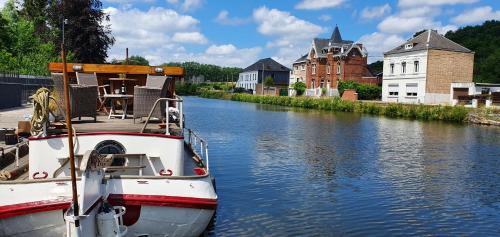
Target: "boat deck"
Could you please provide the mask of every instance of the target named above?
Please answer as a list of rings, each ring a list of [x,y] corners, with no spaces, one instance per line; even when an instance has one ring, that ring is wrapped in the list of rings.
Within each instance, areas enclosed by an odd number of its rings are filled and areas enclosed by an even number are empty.
[[[141,132],[144,125],[144,120],[136,119],[135,121],[131,118],[124,119],[114,118],[108,119],[108,116],[97,116],[97,121],[94,122],[93,118],[72,119],[72,123],[73,127],[77,133],[104,132],[127,132],[136,133]],[[150,120],[144,132],[146,133],[165,134],[165,124],[160,122],[159,120]],[[49,133],[54,134],[66,133],[67,132],[62,123],[57,123],[54,128],[50,129]],[[178,125],[173,123],[169,123],[169,127],[172,135],[181,136],[182,134],[181,130]]]

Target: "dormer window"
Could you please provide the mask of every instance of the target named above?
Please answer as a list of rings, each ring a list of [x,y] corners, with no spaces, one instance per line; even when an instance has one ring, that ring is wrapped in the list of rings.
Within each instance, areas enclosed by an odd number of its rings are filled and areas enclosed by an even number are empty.
[[[406,44],[405,47],[406,50],[408,50],[413,48],[413,44],[411,42],[410,44]]]

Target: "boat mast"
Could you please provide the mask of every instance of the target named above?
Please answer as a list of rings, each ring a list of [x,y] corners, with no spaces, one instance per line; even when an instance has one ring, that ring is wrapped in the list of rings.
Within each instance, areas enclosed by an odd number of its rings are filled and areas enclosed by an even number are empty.
[[[63,16],[62,27],[62,35],[61,52],[61,56],[63,64],[63,73],[64,91],[65,109],[66,113],[65,117],[67,129],[68,136],[68,140],[69,158],[72,188],[72,192],[73,216],[79,216],[79,210],[77,189],[76,178],[75,164],[74,153],[73,134],[73,130],[71,118],[71,110],[69,96],[69,83],[67,73],[67,67],[65,51],[65,39],[64,32],[66,21],[64,17],[64,1],[62,1]],[[75,226],[79,228],[79,221],[75,219]]]

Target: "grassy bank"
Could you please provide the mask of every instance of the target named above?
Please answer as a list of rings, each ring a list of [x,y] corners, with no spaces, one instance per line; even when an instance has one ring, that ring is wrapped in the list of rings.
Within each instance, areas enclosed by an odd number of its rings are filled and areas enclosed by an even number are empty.
[[[466,122],[468,114],[472,110],[459,106],[452,107],[450,106],[441,106],[401,104],[387,104],[368,102],[356,102],[344,101],[339,98],[321,98],[301,97],[269,96],[259,96],[247,94],[233,94],[220,91],[202,91],[199,96],[206,98],[219,99],[266,104],[315,109],[331,111],[352,112],[386,116],[393,118],[400,118],[424,120],[436,120],[456,122]]]

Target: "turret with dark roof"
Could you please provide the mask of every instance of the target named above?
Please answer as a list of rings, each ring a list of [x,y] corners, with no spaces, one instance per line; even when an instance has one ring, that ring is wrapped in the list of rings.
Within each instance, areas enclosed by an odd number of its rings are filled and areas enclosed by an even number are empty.
[[[331,36],[330,41],[330,42],[335,43],[342,43],[343,41],[338,27],[337,24]]]

